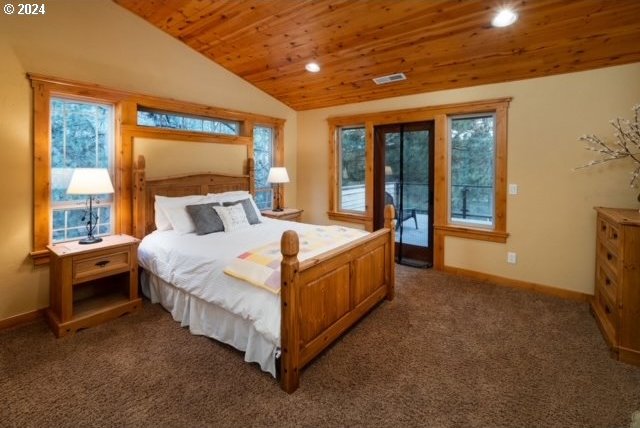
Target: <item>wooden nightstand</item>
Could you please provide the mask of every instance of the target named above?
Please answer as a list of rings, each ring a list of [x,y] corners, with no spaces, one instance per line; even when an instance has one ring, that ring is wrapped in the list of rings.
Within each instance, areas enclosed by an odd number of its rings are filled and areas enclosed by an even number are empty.
[[[303,211],[302,209],[290,208],[284,208],[283,211],[264,210],[260,212],[264,217],[272,218],[282,220],[286,220],[299,222]]]
[[[50,255],[50,306],[45,313],[47,321],[58,338],[81,329],[97,325],[103,322],[137,310],[141,307],[141,300],[138,296],[138,270],[137,255],[138,239],[125,235],[103,236],[103,241],[95,244],[81,245],[76,241],[47,245]]]

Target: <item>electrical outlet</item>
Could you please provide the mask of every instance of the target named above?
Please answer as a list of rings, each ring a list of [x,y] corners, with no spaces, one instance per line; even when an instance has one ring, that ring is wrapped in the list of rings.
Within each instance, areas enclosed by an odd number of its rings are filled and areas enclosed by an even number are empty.
[[[508,189],[510,195],[517,195],[518,193],[518,185],[516,184],[509,184]]]
[[[514,252],[508,252],[507,255],[507,263],[514,264],[518,263],[517,262],[517,254]]]

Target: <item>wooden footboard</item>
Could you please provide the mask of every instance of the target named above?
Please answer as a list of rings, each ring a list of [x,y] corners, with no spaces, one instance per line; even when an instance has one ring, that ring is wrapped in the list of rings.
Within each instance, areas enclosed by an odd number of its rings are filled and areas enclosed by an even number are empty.
[[[395,234],[393,224],[394,212],[391,204],[385,208],[385,228],[312,259],[300,263],[297,258],[299,243],[297,234],[293,231],[283,233],[281,244],[282,255],[281,276],[281,387],[290,394],[298,388],[301,369],[328,346],[379,302],[385,298],[391,301],[394,297],[394,279],[395,275],[394,254]]]

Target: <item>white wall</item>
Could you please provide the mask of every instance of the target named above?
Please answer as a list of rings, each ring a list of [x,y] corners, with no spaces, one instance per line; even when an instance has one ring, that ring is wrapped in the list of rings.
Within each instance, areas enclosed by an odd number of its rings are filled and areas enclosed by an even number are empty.
[[[593,159],[592,153],[586,151],[576,138],[588,132],[609,138],[614,134],[608,120],[619,116],[631,118],[631,106],[640,103],[640,63],[549,77],[422,94],[301,112],[298,116],[298,182],[298,203],[305,211],[305,221],[326,223],[328,204],[328,127],[326,121],[328,117],[403,109],[513,96],[509,111],[508,136],[508,182],[519,184],[520,195],[507,197],[507,231],[511,234],[506,245],[448,237],[445,242],[445,265],[549,286],[592,294],[594,281],[595,215],[594,206],[640,208],[637,198],[638,190],[629,188],[630,162],[623,161],[576,172],[571,169]],[[517,251],[518,262],[515,266],[506,263],[506,251]]]

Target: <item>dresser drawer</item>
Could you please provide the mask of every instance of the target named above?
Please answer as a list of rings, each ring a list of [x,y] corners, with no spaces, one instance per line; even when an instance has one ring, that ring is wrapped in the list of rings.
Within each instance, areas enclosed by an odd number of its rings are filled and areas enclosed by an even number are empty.
[[[598,258],[597,262],[601,265],[606,267],[611,274],[617,279],[619,276],[619,260],[618,253],[607,246],[605,246],[602,242],[598,242],[597,246]]]
[[[610,330],[617,336],[618,324],[619,317],[616,305],[608,299],[605,293],[600,289],[596,287],[595,294],[595,303],[600,313],[602,322],[606,322],[609,326]],[[611,339],[617,340],[617,338],[613,338]]]
[[[618,284],[618,276],[611,274],[599,261],[596,266],[596,287],[603,291],[611,302],[617,302]]]
[[[600,217],[598,220],[598,235],[599,241],[603,243],[613,251],[617,253],[619,252],[619,248],[621,244],[621,233],[619,227]]]
[[[130,253],[126,248],[120,251],[108,253],[92,257],[74,258],[73,263],[73,282],[77,283],[110,275],[119,271],[123,272],[129,270],[130,264]]]

